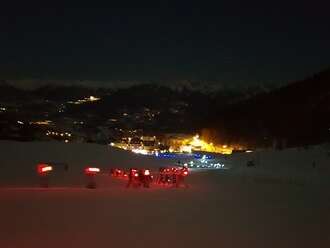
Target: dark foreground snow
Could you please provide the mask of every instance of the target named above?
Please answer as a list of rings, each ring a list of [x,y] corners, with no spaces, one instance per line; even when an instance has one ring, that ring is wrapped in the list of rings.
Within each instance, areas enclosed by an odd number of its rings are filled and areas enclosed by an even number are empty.
[[[288,186],[239,181],[214,172],[211,174],[202,172],[191,175],[189,189],[125,189],[122,182],[112,182],[100,189],[90,190],[74,187],[45,189],[31,188],[1,188],[0,193],[1,204],[0,209],[0,248],[15,247],[160,247],[330,247],[330,199],[327,190],[321,191],[317,188],[306,188],[302,186]]]
[[[106,174],[98,177],[100,188],[93,190],[83,189],[84,178],[76,178],[70,173],[66,175],[57,174],[53,181],[56,188],[42,189],[35,186],[35,177],[28,171],[33,169],[33,159],[38,157],[31,149],[25,156],[22,149],[17,149],[17,156],[11,160],[16,162],[10,166],[10,155],[6,155],[4,160],[0,160],[3,172],[8,171],[8,175],[1,174],[0,201],[0,248],[14,248],[29,247],[33,248],[86,247],[209,247],[330,247],[330,198],[329,189],[321,185],[283,184],[265,180],[257,180],[230,174],[230,171],[213,171],[192,173],[189,178],[190,189],[155,188],[147,189],[125,189],[125,182],[112,179]],[[72,158],[69,151],[66,157],[71,161],[84,159],[87,155],[82,153],[81,158]],[[20,173],[12,169],[13,166],[23,169]],[[27,180],[20,184],[16,182],[23,180],[25,173]],[[51,159],[57,158],[49,152]],[[24,156],[29,158],[24,164]],[[13,180],[14,184],[4,183]],[[92,148],[88,149],[91,153],[95,152]],[[58,151],[58,157],[64,156]],[[41,156],[46,157],[45,150]],[[62,176],[66,180],[61,181]]]

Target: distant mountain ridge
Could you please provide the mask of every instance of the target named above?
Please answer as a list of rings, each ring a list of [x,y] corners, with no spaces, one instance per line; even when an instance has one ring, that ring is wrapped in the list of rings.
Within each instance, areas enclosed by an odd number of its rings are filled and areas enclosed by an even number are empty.
[[[7,82],[3,82],[0,86],[0,102],[4,106],[17,106],[20,108],[19,115],[27,119],[35,119],[36,109],[42,109],[46,112],[52,112],[51,116],[47,114],[47,118],[61,119],[62,118],[75,118],[86,120],[92,118],[97,125],[101,125],[105,123],[110,119],[116,119],[124,114],[132,118],[123,124],[146,129],[156,132],[163,130],[174,132],[196,132],[208,124],[209,116],[215,114],[217,109],[226,108],[227,105],[239,102],[259,93],[252,87],[241,91],[224,88],[208,92],[199,88],[200,84],[192,85],[195,87],[190,87],[186,84],[175,85],[175,87],[161,84],[135,84],[128,87],[118,88],[92,88],[81,85],[44,85],[33,90],[29,89],[16,88]],[[70,104],[90,96],[96,96],[101,99],[95,103],[77,104]],[[143,119],[147,115],[151,115],[150,122],[145,122],[143,125],[138,123],[139,119]],[[60,112],[54,113],[54,109],[59,109]],[[42,116],[41,112],[38,116]]]
[[[221,110],[217,114],[218,117],[214,117],[212,122],[214,122],[213,128],[220,133],[226,133],[228,139],[236,140],[243,137],[250,142],[255,142],[260,143],[273,140],[285,140],[285,143],[291,146],[325,142],[330,141],[330,68],[305,79],[292,83],[286,86],[272,91],[259,94],[244,101],[241,101]]]
[[[107,120],[119,118],[124,115],[131,119],[122,123],[130,124],[135,123],[138,128],[148,128],[152,131],[167,131],[198,132],[204,130],[208,131],[210,140],[221,143],[234,144],[249,144],[245,147],[254,146],[269,146],[273,143],[281,142],[289,146],[298,146],[326,142],[330,142],[330,68],[310,77],[279,88],[267,88],[259,86],[242,88],[228,87],[221,84],[212,83],[208,84],[194,81],[183,81],[177,84],[145,83],[131,82],[123,87],[96,87],[96,85],[73,84],[71,80],[64,84],[60,83],[48,84],[46,80],[36,88],[31,89],[16,86],[12,81],[0,80],[0,103],[4,106],[18,106],[21,110],[20,114],[24,116],[30,110],[26,117],[31,118],[37,109],[42,109],[51,104],[50,111],[61,106],[67,110],[55,113],[53,117],[58,119],[76,117],[84,120],[91,118],[100,125],[104,124]],[[96,102],[84,104],[71,104],[73,102],[90,96],[97,96],[102,99]],[[148,115],[155,119],[140,125],[137,120]]]
[[[97,87],[103,85],[87,81],[81,81],[77,82],[69,81],[40,81],[35,83],[36,88],[32,88],[22,87],[22,85],[32,83],[29,81],[19,81],[18,85],[16,81],[1,80],[0,83],[0,98],[5,99],[24,99],[33,97],[37,97],[44,99],[57,101],[77,99],[91,95],[95,95],[104,96],[116,93],[117,96],[122,93],[123,97],[127,94],[132,96],[137,92],[147,98],[150,98],[149,93],[155,97],[162,98],[163,93],[170,91],[179,98],[183,97],[187,95],[195,93],[204,95],[208,98],[215,100],[215,105],[223,107],[224,105],[238,102],[252,97],[261,93],[269,92],[272,89],[259,86],[240,88],[230,87],[221,85],[214,82],[209,84],[205,83],[189,81],[182,81],[177,84],[173,83],[169,84],[161,83],[146,83],[130,82],[125,84],[121,84],[118,82],[110,87]],[[127,92],[132,91],[131,94]]]
[[[176,91],[182,91],[187,89],[193,91],[199,91],[208,94],[213,92],[222,91],[251,91],[252,89],[256,92],[267,92],[276,88],[274,85],[268,85],[259,84],[261,85],[243,86],[230,85],[215,81],[202,81],[184,80],[170,81],[172,82],[162,81],[157,82],[149,81],[108,81],[76,80],[42,80],[38,79],[34,80],[0,80],[0,87],[3,85],[9,85],[19,89],[28,90],[35,90],[39,88],[48,87],[78,87],[94,89],[102,88],[103,89],[110,89],[115,90],[125,88],[129,88],[133,86],[140,85],[151,84],[156,86],[158,85],[170,88]]]

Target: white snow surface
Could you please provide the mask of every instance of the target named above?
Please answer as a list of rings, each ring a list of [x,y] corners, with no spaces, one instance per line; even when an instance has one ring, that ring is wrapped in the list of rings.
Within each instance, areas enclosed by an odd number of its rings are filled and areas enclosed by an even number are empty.
[[[42,247],[174,247],[330,247],[330,195],[325,178],[328,178],[328,156],[326,147],[316,147],[308,149],[292,149],[281,151],[267,151],[251,154],[242,154],[218,158],[229,165],[229,170],[194,171],[186,178],[190,188],[164,188],[155,186],[149,189],[126,189],[124,181],[111,178],[107,173],[108,167],[148,167],[155,171],[161,166],[170,165],[177,161],[137,155],[105,146],[89,144],[68,144],[48,142],[25,143],[0,141],[0,248]],[[51,188],[45,189],[39,188],[35,170],[36,164],[42,161],[66,163],[70,166],[66,173],[60,165],[56,166],[51,179]],[[97,177],[98,188],[93,190],[84,188],[85,179],[81,170],[87,165],[98,166],[105,172]],[[255,160],[256,166],[252,168],[245,167],[248,160]]]

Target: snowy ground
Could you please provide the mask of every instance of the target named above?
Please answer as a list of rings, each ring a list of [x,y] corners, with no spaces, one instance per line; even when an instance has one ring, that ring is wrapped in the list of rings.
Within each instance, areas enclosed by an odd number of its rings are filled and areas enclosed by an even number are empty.
[[[153,188],[149,189],[125,189],[125,182],[113,179],[105,174],[98,177],[99,188],[94,190],[83,189],[84,178],[76,175],[88,162],[105,168],[110,163],[119,163],[125,167],[133,164],[146,164],[151,168],[170,163],[170,161],[158,160],[128,154],[93,145],[69,145],[49,143],[37,143],[33,144],[9,142],[0,142],[1,153],[0,164],[1,168],[0,183],[0,248],[34,247],[211,247],[330,247],[330,191],[321,184],[294,184],[257,180],[253,177],[243,176],[227,171],[199,171],[191,174],[188,181],[190,188],[186,189]],[[36,187],[36,179],[34,173],[35,163],[44,160],[54,160],[70,163],[69,173],[59,172],[51,179],[55,188],[43,189]]]

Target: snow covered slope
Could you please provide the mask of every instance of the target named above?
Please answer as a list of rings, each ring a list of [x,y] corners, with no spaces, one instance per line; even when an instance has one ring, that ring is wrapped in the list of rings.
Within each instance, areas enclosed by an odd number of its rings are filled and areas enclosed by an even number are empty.
[[[307,184],[311,183],[314,184],[324,184],[329,183],[330,173],[330,147],[324,145],[322,146],[313,146],[306,148],[294,148],[282,150],[267,150],[250,153],[235,154],[227,158],[227,164],[231,169],[231,174],[238,175],[245,177],[253,177],[257,180],[264,180],[269,182]],[[250,160],[253,162],[254,166],[247,166]]]
[[[35,180],[35,167],[38,162],[52,162],[69,165],[69,172],[64,174],[63,165],[58,165],[56,171],[57,175],[55,177],[60,185],[65,178],[75,184],[81,184],[82,169],[87,165],[100,167],[104,171],[108,172],[111,167],[119,168],[142,167],[158,170],[159,167],[172,165],[176,163],[179,159],[159,158],[134,154],[126,151],[107,146],[92,144],[80,144],[76,143],[66,144],[58,142],[26,142],[0,141],[0,149],[1,153],[0,162],[1,171],[6,173],[0,173],[0,185],[31,185]],[[323,184],[330,183],[328,179],[330,176],[330,148],[326,146],[315,146],[307,149],[301,148],[288,149],[280,151],[268,150],[251,153],[234,154],[230,156],[217,156],[215,161],[225,165],[229,169],[225,174],[245,178],[251,178],[257,181],[268,183],[319,184]],[[256,166],[248,167],[247,165],[250,160]],[[184,160],[180,159],[183,162],[187,162]]]
[[[53,248],[64,247],[76,248],[105,247],[165,247],[179,248],[222,247],[252,247],[256,248],[273,247],[330,247],[330,238],[328,232],[330,225],[330,196],[327,188],[319,185],[273,184],[250,180],[241,180],[239,173],[247,173],[244,164],[247,159],[244,155],[227,159],[227,163],[232,162],[231,170],[223,170],[201,171],[193,173],[188,177],[189,188],[167,188],[153,187],[149,189],[126,189],[124,181],[112,179],[107,174],[98,176],[100,187],[93,190],[86,189],[80,184],[84,178],[79,176],[83,167],[88,163],[106,168],[108,165],[135,166],[146,164],[150,167],[169,163],[169,161],[148,157],[143,157],[106,147],[86,144],[40,143],[21,143],[2,141],[0,145],[1,152],[0,165],[0,244],[0,248],[43,247]],[[68,172],[60,171],[54,174],[55,187],[44,189],[35,187],[35,163],[42,161],[67,162],[70,167]],[[256,173],[249,172],[252,177]],[[275,159],[273,154],[268,155]]]
[[[73,143],[67,144],[59,142],[24,142],[0,141],[0,149],[1,153],[0,162],[0,166],[2,173],[0,173],[0,185],[14,185],[18,186],[22,185],[31,185],[36,179],[36,165],[40,162],[52,162],[59,165],[55,165],[54,178],[57,179],[66,180],[65,177],[72,183],[79,184],[83,175],[82,171],[87,166],[93,166],[100,167],[102,171],[109,172],[110,167],[119,168],[128,168],[132,167],[141,168],[155,168],[157,171],[159,167],[172,165],[178,160],[172,159],[164,159],[147,156],[139,155],[112,147],[93,144],[85,144]],[[64,173],[64,164],[68,164],[69,168],[68,173]]]

